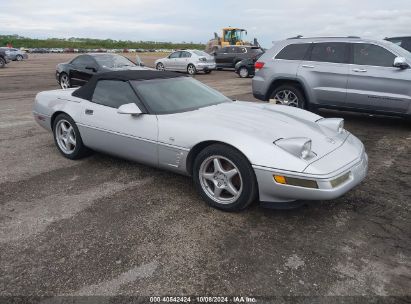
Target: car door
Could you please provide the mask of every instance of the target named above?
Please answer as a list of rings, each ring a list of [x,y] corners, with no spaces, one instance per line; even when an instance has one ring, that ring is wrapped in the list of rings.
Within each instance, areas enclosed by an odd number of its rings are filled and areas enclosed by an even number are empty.
[[[227,63],[227,59],[229,56],[228,51],[229,53],[229,47],[225,47],[218,50],[217,51],[215,55],[215,60],[218,67],[226,67]]]
[[[178,63],[177,60],[179,59],[181,55],[181,51],[176,51],[178,52],[175,52],[170,55],[169,56],[167,60],[166,60],[164,65],[166,70],[176,70],[179,68],[177,67]]]
[[[348,70],[349,68],[348,62],[349,58],[349,44],[340,42],[323,42],[319,43],[313,43],[310,48],[305,59],[300,63],[297,74],[299,79],[303,82],[311,103],[325,105],[338,106],[340,107],[345,106],[347,91]]]
[[[191,53],[186,51],[182,51],[181,54],[180,58],[176,59],[178,70],[182,71],[186,71],[189,63],[189,61],[192,55]]]
[[[113,80],[99,80],[97,84],[91,101],[86,101],[82,102],[82,108],[81,121],[77,123],[79,127],[84,144],[92,149],[104,152],[157,167],[158,161],[157,143],[158,125],[156,115],[144,114],[139,115],[119,114],[118,109],[121,105],[135,102],[144,113],[146,111],[128,82]]]
[[[98,70],[98,66],[95,60],[91,56],[87,55],[80,55],[71,62],[71,66],[70,75],[72,85],[83,86]]]
[[[400,113],[405,113],[408,109],[411,102],[411,70],[397,68],[393,66],[396,55],[389,50],[381,46],[370,43],[352,43],[352,55],[347,90],[347,104],[353,107],[359,107],[373,110]]]

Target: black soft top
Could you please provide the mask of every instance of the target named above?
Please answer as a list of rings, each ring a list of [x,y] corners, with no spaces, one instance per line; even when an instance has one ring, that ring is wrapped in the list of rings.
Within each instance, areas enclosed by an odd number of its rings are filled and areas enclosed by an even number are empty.
[[[173,78],[182,77],[186,76],[176,72],[165,71],[147,70],[125,70],[123,71],[113,71],[104,73],[96,74],[83,86],[73,92],[72,95],[73,96],[91,101],[96,85],[99,80],[109,80],[128,81],[132,80],[139,81],[157,79],[166,79]]]

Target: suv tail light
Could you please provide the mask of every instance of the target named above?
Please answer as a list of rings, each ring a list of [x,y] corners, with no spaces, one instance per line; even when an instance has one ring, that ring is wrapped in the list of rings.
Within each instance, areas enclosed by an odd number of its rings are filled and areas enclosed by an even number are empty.
[[[263,68],[265,64],[264,62],[258,62],[258,60],[255,64],[255,70],[257,71]]]

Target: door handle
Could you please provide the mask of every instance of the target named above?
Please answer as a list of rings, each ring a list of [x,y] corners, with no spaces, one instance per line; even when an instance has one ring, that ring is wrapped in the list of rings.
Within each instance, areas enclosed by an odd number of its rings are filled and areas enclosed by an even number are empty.
[[[367,70],[365,69],[354,69],[352,70],[353,72],[362,73],[367,72]]]
[[[307,68],[315,68],[315,66],[311,65],[302,65],[302,67]]]
[[[93,115],[94,113],[94,111],[90,109],[86,109],[85,112],[86,115]]]

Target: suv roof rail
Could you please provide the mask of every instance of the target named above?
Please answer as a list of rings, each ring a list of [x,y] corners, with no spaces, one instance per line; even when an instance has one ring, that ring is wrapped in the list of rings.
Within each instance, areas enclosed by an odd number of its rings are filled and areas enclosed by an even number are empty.
[[[305,37],[301,35],[296,35],[298,36],[294,37],[287,38],[287,40],[292,39],[299,39],[303,38],[308,39],[312,39],[323,38],[327,39],[336,38],[350,38],[361,39],[361,37],[357,36],[326,36],[310,37]]]

